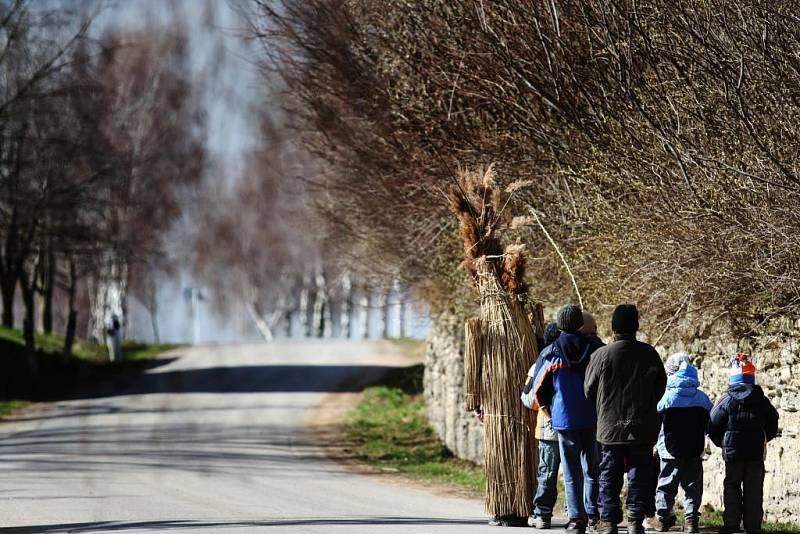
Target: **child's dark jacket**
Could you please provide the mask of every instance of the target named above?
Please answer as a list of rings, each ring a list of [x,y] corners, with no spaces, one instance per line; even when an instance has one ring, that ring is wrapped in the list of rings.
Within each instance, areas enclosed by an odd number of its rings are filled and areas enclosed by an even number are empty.
[[[730,385],[726,393],[717,403],[710,415],[709,436],[716,445],[722,448],[723,456],[726,461],[741,461],[764,460],[766,452],[766,443],[777,435],[779,417],[776,410],[765,396],[761,387],[757,385],[741,383]]]

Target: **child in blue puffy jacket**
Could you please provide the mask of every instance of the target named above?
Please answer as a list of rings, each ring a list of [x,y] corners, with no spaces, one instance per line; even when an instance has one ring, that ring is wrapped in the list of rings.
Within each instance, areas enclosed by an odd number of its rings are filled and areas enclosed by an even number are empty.
[[[712,403],[707,395],[698,388],[700,384],[696,368],[691,365],[689,356],[683,352],[670,356],[665,365],[667,376],[667,388],[657,407],[663,422],[657,444],[660,461],[660,468],[656,496],[656,530],[667,532],[677,522],[673,509],[679,486],[684,490],[685,532],[698,533],[703,486],[703,473],[702,456],[705,446],[705,437]]]

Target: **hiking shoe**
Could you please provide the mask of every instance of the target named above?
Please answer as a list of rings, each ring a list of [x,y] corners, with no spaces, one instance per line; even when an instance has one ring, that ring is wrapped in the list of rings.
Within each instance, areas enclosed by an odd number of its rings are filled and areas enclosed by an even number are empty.
[[[585,534],[586,530],[586,523],[585,519],[581,518],[574,518],[570,519],[565,527],[565,532],[571,534]]]
[[[617,524],[611,522],[606,520],[599,520],[595,526],[594,531],[595,534],[618,534],[618,529]]]
[[[685,519],[683,531],[692,534],[699,534],[700,530],[699,529],[699,519],[696,517],[687,517]]]
[[[521,516],[511,515],[509,516],[503,516],[501,519],[503,523],[503,526],[512,527],[527,527],[528,516]]]
[[[509,515],[510,516],[493,516],[488,522],[489,527],[490,526],[517,527],[522,527],[527,526],[528,517],[513,516]]]
[[[532,516],[528,518],[528,526],[538,529],[542,530],[551,528],[551,519],[543,517],[536,516]]]
[[[671,516],[666,518],[656,517],[654,523],[654,529],[660,532],[668,532],[676,523],[676,516]]]
[[[643,525],[643,520],[638,518],[629,518],[627,524],[627,534],[645,534],[645,529]]]

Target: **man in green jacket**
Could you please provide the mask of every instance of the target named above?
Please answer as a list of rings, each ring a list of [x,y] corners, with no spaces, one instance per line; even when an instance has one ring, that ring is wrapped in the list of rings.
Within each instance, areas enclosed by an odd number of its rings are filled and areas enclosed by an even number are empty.
[[[614,342],[595,351],[587,369],[584,387],[586,397],[595,403],[598,416],[597,435],[600,451],[599,509],[601,518],[596,530],[599,534],[617,534],[617,526],[622,520],[620,497],[623,484],[623,475],[627,470],[628,484],[627,506],[628,520],[628,533],[633,534],[644,534],[642,522],[654,489],[651,470],[652,453],[661,426],[656,406],[666,389],[666,375],[659,355],[651,345],[635,340],[639,328],[638,311],[635,305],[625,304],[615,308],[612,320]]]

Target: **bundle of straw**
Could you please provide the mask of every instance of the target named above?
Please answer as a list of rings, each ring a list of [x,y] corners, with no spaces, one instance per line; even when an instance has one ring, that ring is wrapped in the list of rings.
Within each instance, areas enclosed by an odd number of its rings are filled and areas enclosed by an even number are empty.
[[[461,172],[458,186],[451,191],[452,210],[459,216],[465,254],[464,265],[480,295],[481,321],[470,320],[465,327],[465,389],[468,409],[481,407],[484,414],[484,449],[487,480],[486,510],[489,514],[500,516],[528,516],[531,508],[536,450],[533,434],[535,420],[520,401],[520,392],[525,382],[528,368],[534,363],[538,353],[532,322],[526,311],[528,287],[525,282],[525,258],[523,245],[502,246],[497,230],[503,227],[503,222],[500,193],[494,181],[492,167],[483,172]]]
[[[464,386],[466,405],[467,411],[472,411],[481,407],[481,383],[483,338],[482,331],[482,323],[479,317],[474,317],[467,320],[465,324],[465,341],[464,364],[465,373]]]
[[[477,275],[481,301],[481,313],[485,329],[482,381],[482,407],[484,414],[484,440],[487,483],[486,509],[490,514],[502,516],[510,515],[525,516],[529,514],[532,500],[533,457],[531,416],[520,400],[521,387],[525,383],[527,371],[536,359],[536,344],[534,334],[522,302],[513,298],[500,286],[498,278],[484,257],[477,261]]]

